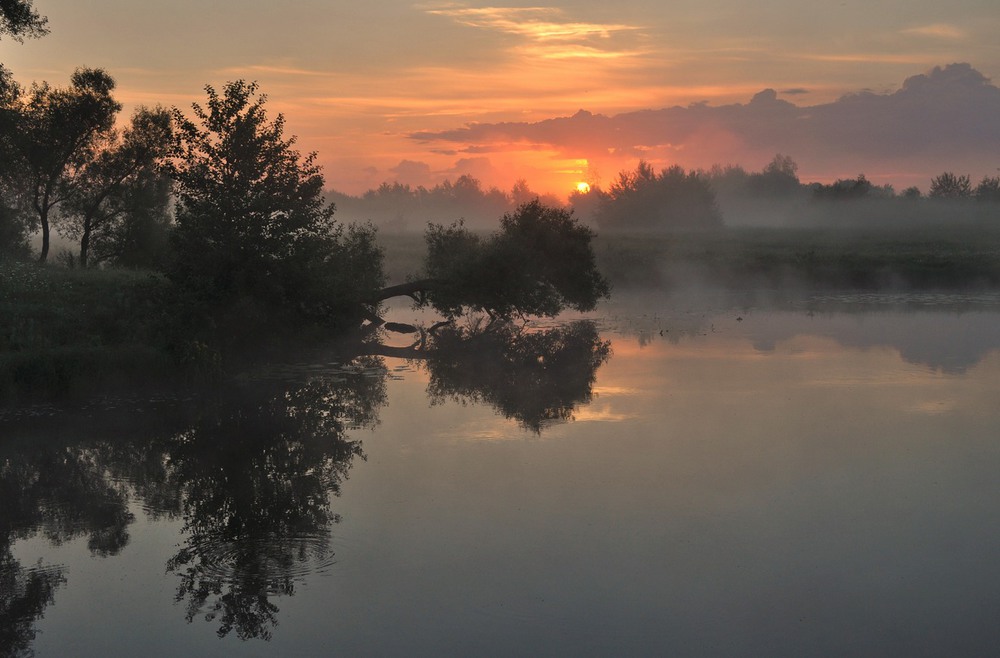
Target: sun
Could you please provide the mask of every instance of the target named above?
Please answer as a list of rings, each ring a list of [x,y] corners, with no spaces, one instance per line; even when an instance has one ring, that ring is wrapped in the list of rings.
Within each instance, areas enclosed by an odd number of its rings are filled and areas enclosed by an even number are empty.
[[[591,186],[586,182],[578,182],[576,185],[576,191],[582,194],[586,194],[590,192]]]

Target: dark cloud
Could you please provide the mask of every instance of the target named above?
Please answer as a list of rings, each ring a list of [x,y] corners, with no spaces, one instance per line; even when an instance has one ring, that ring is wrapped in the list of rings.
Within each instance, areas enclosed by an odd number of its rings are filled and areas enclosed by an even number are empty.
[[[413,179],[421,179],[431,176],[431,168],[429,164],[423,162],[408,160],[403,160],[389,171],[404,179],[410,180]]]
[[[791,88],[780,91],[780,93],[784,95],[803,95],[811,93],[808,89],[803,88]]]
[[[485,157],[461,158],[446,173],[454,175],[468,175],[481,180],[485,180],[493,178],[497,175],[497,170],[488,158]]]
[[[478,149],[501,145],[547,145],[575,155],[644,154],[651,148],[674,151],[677,161],[692,166],[707,166],[706,157],[718,162],[746,161],[766,153],[789,153],[815,170],[873,171],[871,167],[938,173],[946,169],[992,173],[1000,163],[1000,89],[968,64],[954,64],[906,79],[899,90],[891,93],[858,92],[824,105],[798,106],[781,99],[773,88],[760,91],[746,104],[710,106],[705,103],[607,116],[580,110],[574,115],[535,122],[481,123],[449,131],[413,133],[410,138],[426,142],[451,142]]]

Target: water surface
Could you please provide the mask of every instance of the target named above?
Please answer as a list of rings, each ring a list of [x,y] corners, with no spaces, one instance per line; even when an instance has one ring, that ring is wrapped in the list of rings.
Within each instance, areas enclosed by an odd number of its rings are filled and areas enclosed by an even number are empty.
[[[459,333],[432,346],[405,335],[348,363],[322,353],[253,373],[213,392],[148,399],[105,399],[74,409],[30,408],[4,413],[0,456],[0,646],[35,650],[36,655],[509,655],[985,655],[1000,645],[1000,478],[1000,305],[992,295],[822,296],[793,301],[625,296],[586,318],[566,318],[472,342]]]

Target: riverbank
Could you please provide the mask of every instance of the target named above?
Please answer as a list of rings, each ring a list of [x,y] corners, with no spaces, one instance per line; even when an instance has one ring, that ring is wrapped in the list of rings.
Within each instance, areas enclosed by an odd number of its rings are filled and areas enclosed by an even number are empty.
[[[925,291],[1000,290],[1000,221],[997,226],[974,224],[924,228],[906,232],[871,229],[785,229],[739,228],[702,233],[599,235],[594,245],[599,268],[618,291],[656,289],[672,294],[708,289],[728,291],[768,290],[791,294],[801,291]],[[90,395],[96,390],[129,390],[215,376],[222,367],[219,352],[195,340],[198,318],[180,319],[172,309],[169,282],[156,272],[121,270],[83,270],[21,262],[0,262],[0,405]],[[422,234],[380,235],[390,282],[399,282],[420,270],[425,248]],[[267,333],[265,345],[254,353],[256,360],[281,351],[279,333]],[[307,328],[305,338],[295,337],[294,345],[332,338]]]

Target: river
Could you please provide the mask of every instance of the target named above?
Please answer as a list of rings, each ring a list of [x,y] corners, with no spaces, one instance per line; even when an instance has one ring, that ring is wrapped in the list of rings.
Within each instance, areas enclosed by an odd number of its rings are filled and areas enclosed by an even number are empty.
[[[1000,296],[993,294],[869,294],[682,298],[625,292],[593,313],[493,332],[474,326],[438,337],[392,336],[391,347],[349,360],[315,349],[298,361],[259,369],[211,392],[99,399],[73,408],[37,407],[5,411],[0,420],[0,643],[11,655],[29,651],[42,656],[609,655],[807,656],[812,655],[987,655],[1000,645]],[[393,319],[412,320],[405,307]]]

